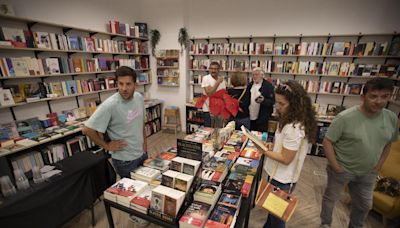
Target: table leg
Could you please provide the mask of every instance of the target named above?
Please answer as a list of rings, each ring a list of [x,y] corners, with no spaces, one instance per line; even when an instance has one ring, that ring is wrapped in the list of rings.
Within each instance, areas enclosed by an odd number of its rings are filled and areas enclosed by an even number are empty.
[[[92,227],[94,227],[96,223],[95,221],[94,208],[94,204],[92,204],[91,208],[92,222]]]
[[[248,211],[247,209],[246,216],[244,226],[244,228],[248,228],[248,224],[250,215],[250,210],[251,212],[250,208]]]
[[[110,228],[114,228],[114,224],[111,211],[110,205],[105,201],[103,201],[104,203],[106,213],[109,225]]]

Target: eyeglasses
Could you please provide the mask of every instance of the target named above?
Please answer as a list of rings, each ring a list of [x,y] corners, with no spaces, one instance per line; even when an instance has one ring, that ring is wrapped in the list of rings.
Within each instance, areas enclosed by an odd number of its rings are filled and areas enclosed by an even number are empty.
[[[280,84],[278,87],[281,89],[289,92],[292,93],[292,91],[289,85],[285,84]]]

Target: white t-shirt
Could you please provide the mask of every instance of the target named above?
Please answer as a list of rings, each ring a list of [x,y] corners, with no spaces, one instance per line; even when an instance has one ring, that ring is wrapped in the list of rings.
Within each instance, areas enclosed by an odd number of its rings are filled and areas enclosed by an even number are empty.
[[[300,123],[297,123],[294,125],[291,123],[284,126],[281,132],[276,131],[274,141],[275,139],[273,151],[276,152],[280,152],[281,148],[285,148],[290,150],[297,151],[295,157],[289,165],[285,165],[281,163],[279,163],[277,170],[273,179],[274,179],[282,183],[295,183],[298,181],[304,161],[306,155],[311,148],[311,144],[309,144],[307,138],[305,138],[305,132]],[[272,159],[268,158],[264,164],[264,169],[270,177],[272,175],[276,165],[276,161]],[[296,173],[295,173],[296,163],[299,162]],[[295,172],[294,179],[293,176],[293,172]]]
[[[257,120],[258,118],[260,107],[260,103],[258,103],[255,101],[257,97],[258,97],[262,94],[261,93],[259,90],[261,87],[262,83],[255,84],[255,82],[250,89],[251,95],[249,110],[250,120]]]
[[[202,79],[201,87],[204,88],[208,87],[209,86],[214,86],[217,81],[209,74],[205,76]],[[207,98],[207,99],[204,103],[202,108],[203,112],[209,112],[209,98]],[[220,83],[216,91],[218,91],[222,89],[226,89],[225,79],[224,81]],[[203,89],[203,94],[207,95],[204,90]]]

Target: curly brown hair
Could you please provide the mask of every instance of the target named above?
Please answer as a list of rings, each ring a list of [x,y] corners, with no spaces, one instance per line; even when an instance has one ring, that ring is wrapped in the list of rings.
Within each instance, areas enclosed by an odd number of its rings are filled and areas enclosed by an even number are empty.
[[[275,89],[275,93],[284,96],[289,103],[289,105],[287,113],[279,118],[279,130],[281,131],[283,127],[287,124],[292,123],[300,123],[304,127],[306,136],[309,142],[313,144],[316,140],[317,130],[317,124],[315,118],[315,111],[313,110],[311,100],[307,93],[304,89],[298,82],[292,80],[281,84]]]
[[[231,76],[231,83],[233,87],[246,86],[247,82],[247,78],[246,75],[240,72],[234,72]]]

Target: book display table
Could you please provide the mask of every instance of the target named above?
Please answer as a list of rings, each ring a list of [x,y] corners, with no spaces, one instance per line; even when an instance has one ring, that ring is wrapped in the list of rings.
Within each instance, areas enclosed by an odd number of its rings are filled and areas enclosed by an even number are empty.
[[[107,159],[106,155],[102,152],[95,154],[88,152],[82,152],[67,158],[56,164],[56,168],[62,170],[61,176],[54,176],[48,181],[38,184],[31,183],[31,187],[24,191],[18,191],[16,195],[1,200],[0,209],[0,227],[59,227],[71,219],[85,209],[91,208],[93,217],[93,210],[92,205],[103,193],[106,188],[116,181],[116,176],[114,171]]]
[[[109,200],[105,199],[103,200],[105,207],[106,213],[109,225],[110,228],[114,228],[114,223],[111,211],[111,207],[128,213],[141,218],[155,224],[165,227],[169,227],[174,228],[179,227],[179,220],[183,213],[187,208],[191,202],[185,202],[182,206],[174,222],[168,222],[147,214],[142,213],[130,208],[121,205]],[[250,194],[248,198],[243,198],[237,218],[236,222],[234,227],[237,228],[248,227],[249,218],[250,214],[250,210],[254,207],[254,201],[256,194],[258,186],[258,182],[261,178],[263,163],[263,157],[261,157],[259,165],[253,182],[251,188]]]

